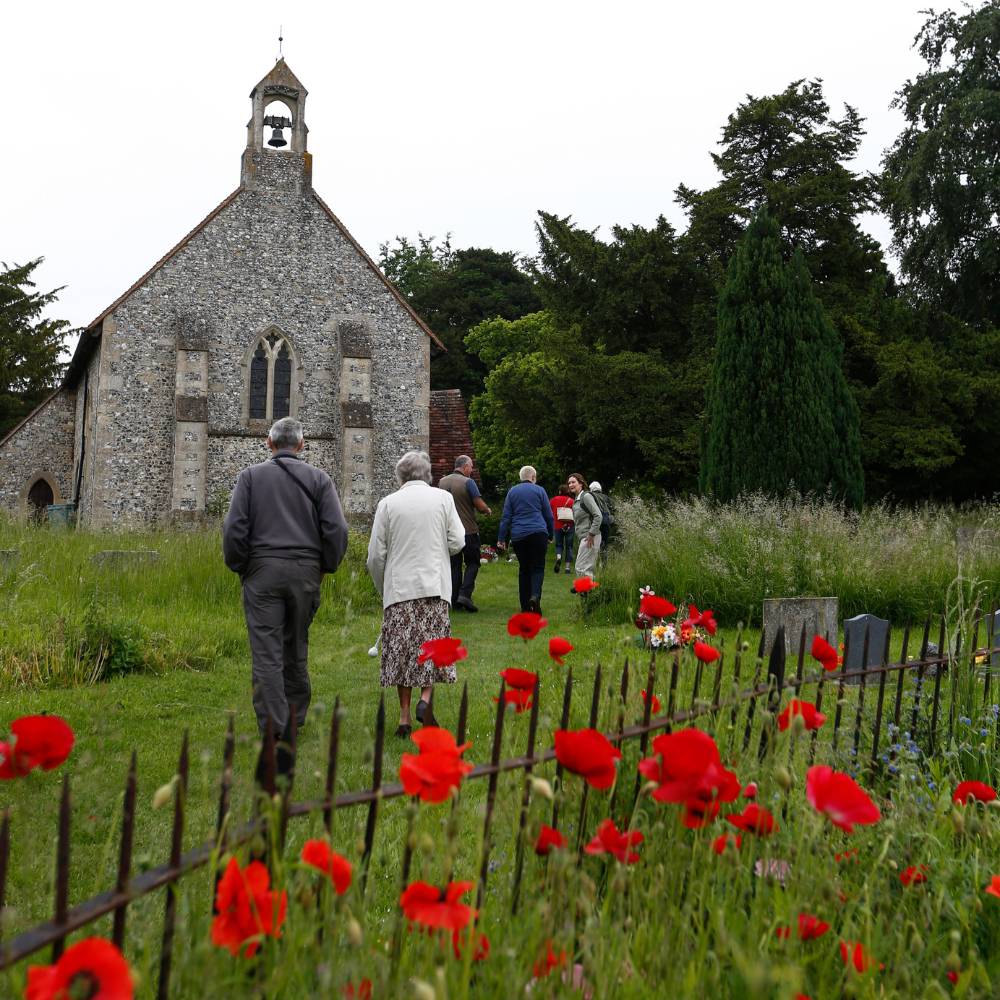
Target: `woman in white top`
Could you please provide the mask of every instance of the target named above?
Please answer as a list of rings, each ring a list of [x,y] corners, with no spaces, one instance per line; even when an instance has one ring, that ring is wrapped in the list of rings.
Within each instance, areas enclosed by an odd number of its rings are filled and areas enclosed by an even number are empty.
[[[427,453],[411,451],[403,455],[394,469],[400,489],[381,500],[377,506],[368,547],[367,568],[382,598],[384,611],[381,639],[381,686],[397,688],[400,706],[399,737],[409,736],[412,727],[410,711],[412,687],[422,688],[416,711],[417,721],[425,725],[437,725],[430,707],[431,688],[436,682],[453,683],[457,679],[454,665],[439,669],[429,660],[421,664],[416,661],[423,643],[450,635],[449,611],[452,586],[450,557],[465,546],[465,532],[451,493],[430,487],[431,463]]]

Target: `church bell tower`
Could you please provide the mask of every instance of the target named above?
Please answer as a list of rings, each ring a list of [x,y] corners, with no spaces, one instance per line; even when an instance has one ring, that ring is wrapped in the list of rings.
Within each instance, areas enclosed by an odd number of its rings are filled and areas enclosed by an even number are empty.
[[[247,145],[242,157],[241,186],[250,189],[263,186],[296,190],[303,194],[311,188],[311,155],[307,150],[308,129],[305,123],[304,112],[307,91],[283,59],[279,58],[272,69],[251,91],[252,115],[247,127]]]

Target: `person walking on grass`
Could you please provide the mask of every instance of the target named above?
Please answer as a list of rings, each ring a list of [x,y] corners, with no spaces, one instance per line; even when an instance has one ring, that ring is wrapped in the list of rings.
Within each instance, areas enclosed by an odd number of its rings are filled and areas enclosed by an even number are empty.
[[[602,516],[599,506],[587,488],[585,477],[579,473],[573,473],[568,477],[567,482],[570,494],[574,497],[573,511],[577,546],[577,555],[575,570],[578,577],[594,577],[602,540],[600,531],[602,520]]]
[[[279,742],[277,761],[279,773],[287,773],[292,764],[290,751],[292,714],[299,729],[304,725],[312,692],[307,666],[309,628],[320,603],[320,587],[323,574],[335,572],[347,549],[348,530],[336,489],[327,473],[303,461],[304,438],[302,424],[289,416],[275,421],[266,440],[272,458],[240,472],[223,527],[223,552],[226,566],[241,577],[244,607],[252,659],[253,706],[261,734],[265,732],[269,718]]]
[[[519,595],[521,611],[541,612],[541,598],[547,546],[554,536],[554,519],[546,491],[536,483],[537,473],[533,466],[523,466],[519,473],[520,482],[511,489],[506,496],[498,532],[498,547],[505,547],[509,539],[517,557],[519,566]]]
[[[423,643],[450,636],[449,602],[452,595],[452,557],[466,546],[466,533],[451,492],[431,487],[431,461],[425,452],[409,451],[400,458],[394,470],[400,488],[377,504],[368,547],[367,569],[382,599],[384,612],[380,641],[380,680],[382,687],[397,687],[401,718],[395,735],[404,738],[412,733],[411,698],[414,686],[421,690],[415,713],[417,721],[428,727],[437,725],[430,702],[434,683],[455,683],[455,665],[439,668],[431,661],[417,662]]]
[[[573,498],[568,495],[568,486],[564,483],[559,488],[558,494],[550,499],[550,505],[553,513],[555,532],[555,550],[556,556],[553,572],[559,574],[563,561],[565,564],[564,573],[570,573],[573,558],[574,538]]]
[[[595,480],[589,484],[589,490],[600,510],[602,517],[600,529],[601,539],[601,545],[600,560],[602,564],[606,563],[607,557],[607,550],[611,529],[614,523],[614,518],[611,508],[610,500],[603,490],[600,482]]]
[[[478,608],[471,600],[481,560],[479,527],[476,518],[476,511],[489,516],[491,510],[482,498],[476,482],[472,477],[473,467],[472,459],[466,455],[460,455],[455,460],[454,472],[439,479],[438,487],[451,493],[465,532],[465,544],[462,550],[451,557],[452,588],[451,603],[453,610],[461,609],[470,612],[477,612]]]

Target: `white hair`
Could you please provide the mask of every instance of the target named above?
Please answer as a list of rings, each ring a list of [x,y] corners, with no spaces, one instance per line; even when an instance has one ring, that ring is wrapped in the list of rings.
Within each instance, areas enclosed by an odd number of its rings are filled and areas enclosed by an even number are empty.
[[[589,490],[593,491],[602,492],[602,487],[600,482],[594,481],[589,484]]]
[[[272,444],[276,448],[296,448],[304,441],[303,426],[299,421],[291,417],[283,417],[274,422],[269,431],[269,437]]]
[[[400,458],[395,467],[395,473],[398,483],[402,485],[408,482],[417,480],[430,483],[432,478],[432,466],[430,458],[426,452],[418,451],[408,451]]]
[[[537,478],[537,473],[535,468],[529,465],[521,467],[519,474],[520,481],[533,481]]]
[[[455,458],[454,469],[457,470],[473,464],[471,457],[467,455],[461,455]]]

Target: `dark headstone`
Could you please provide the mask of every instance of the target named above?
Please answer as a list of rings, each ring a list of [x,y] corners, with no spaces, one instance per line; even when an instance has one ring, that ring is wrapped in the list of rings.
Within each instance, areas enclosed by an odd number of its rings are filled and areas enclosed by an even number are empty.
[[[988,649],[1000,647],[1000,609],[984,616],[983,627],[985,632],[984,647]],[[1000,668],[1000,650],[991,654],[989,661],[990,667],[994,669]]]
[[[880,666],[886,651],[886,645],[889,634],[890,623],[886,620],[870,614],[862,614],[844,621],[844,664],[848,672]],[[868,636],[867,658],[865,656],[865,641],[866,631]],[[849,678],[848,682],[859,683],[860,678]]]

